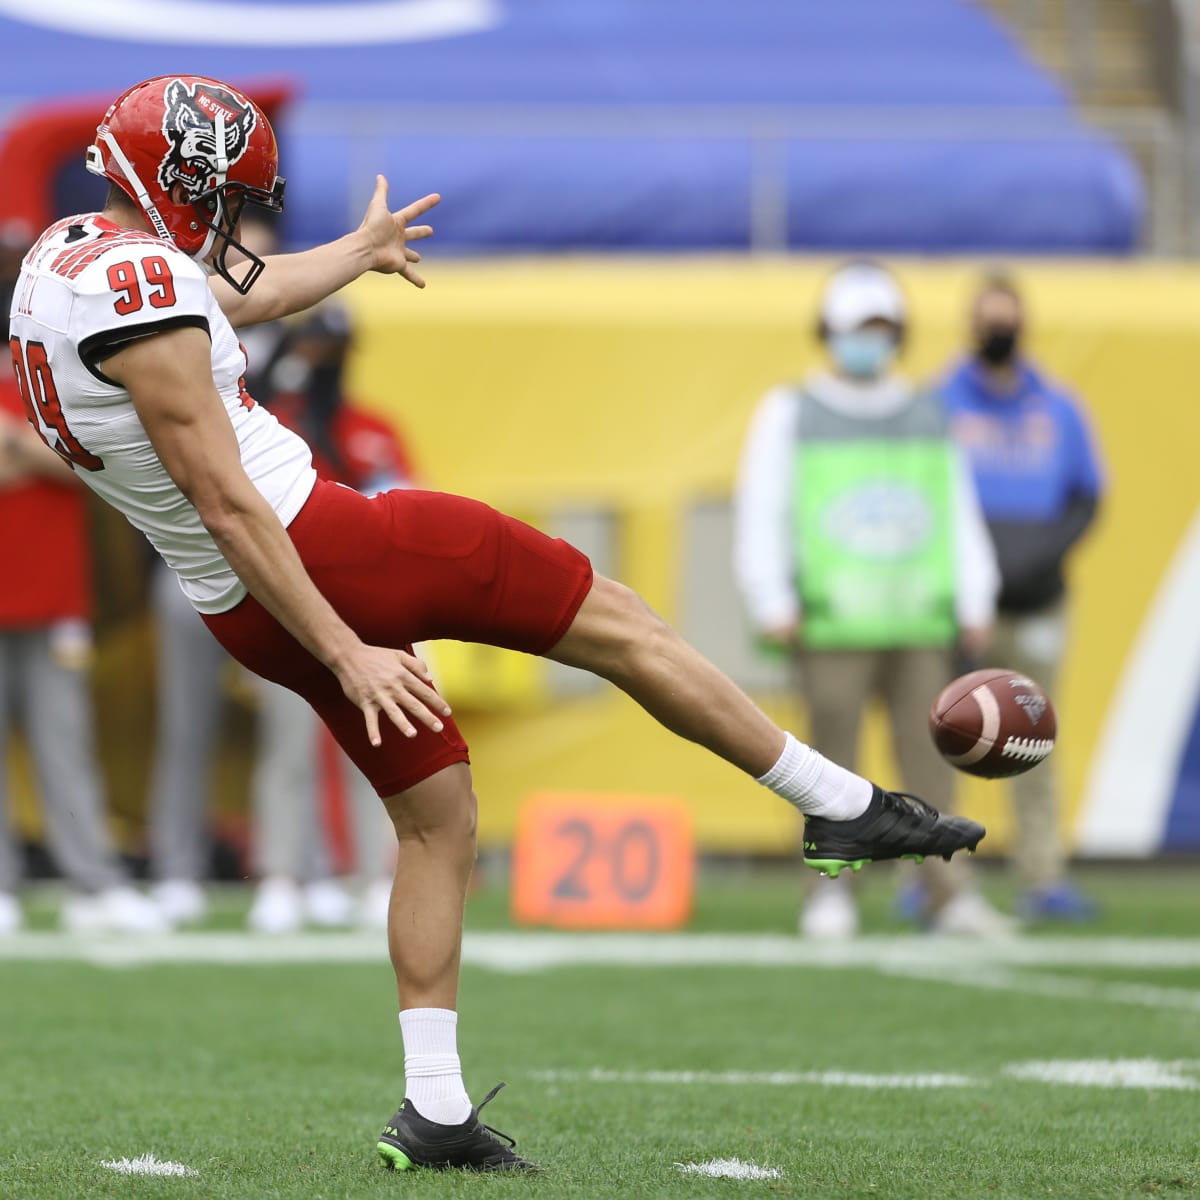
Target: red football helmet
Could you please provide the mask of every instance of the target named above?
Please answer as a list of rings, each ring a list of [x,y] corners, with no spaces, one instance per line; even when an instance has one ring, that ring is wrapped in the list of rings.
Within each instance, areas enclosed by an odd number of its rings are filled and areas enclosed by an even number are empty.
[[[244,203],[251,202],[278,213],[283,207],[285,181],[277,175],[278,149],[272,128],[259,106],[231,86],[203,76],[162,76],[139,83],[122,94],[107,110],[87,155],[87,168],[116,184],[140,207],[157,234],[201,262],[217,251],[212,260],[216,272],[244,294],[263,270],[262,260],[250,254],[232,238]],[[232,278],[224,259],[231,245],[251,262],[239,281]]]

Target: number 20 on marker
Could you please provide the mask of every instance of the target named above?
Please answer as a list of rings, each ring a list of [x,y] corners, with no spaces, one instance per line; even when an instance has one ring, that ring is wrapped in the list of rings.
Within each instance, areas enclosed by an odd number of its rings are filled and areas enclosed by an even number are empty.
[[[675,928],[686,922],[692,910],[695,858],[690,811],[680,800],[670,797],[617,795],[545,794],[529,797],[521,811],[513,857],[512,902],[514,916],[519,922],[570,928]]]

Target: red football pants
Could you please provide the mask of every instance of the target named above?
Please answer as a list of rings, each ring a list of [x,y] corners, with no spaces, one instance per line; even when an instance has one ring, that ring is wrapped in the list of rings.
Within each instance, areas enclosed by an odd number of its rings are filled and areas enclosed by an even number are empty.
[[[551,649],[567,631],[592,584],[589,559],[573,547],[477,501],[442,493],[400,489],[368,498],[339,485],[320,480],[288,531],[312,580],[346,623],[367,643],[409,650],[414,642],[443,639],[489,644],[540,655]],[[304,696],[382,797],[399,793],[452,763],[470,761],[466,744],[452,719],[437,734],[416,722],[417,736],[408,739],[381,717],[382,745],[370,745],[362,712],[345,697],[334,674],[307,651],[250,595],[228,612],[204,616],[205,623],[230,654],[249,669]]]

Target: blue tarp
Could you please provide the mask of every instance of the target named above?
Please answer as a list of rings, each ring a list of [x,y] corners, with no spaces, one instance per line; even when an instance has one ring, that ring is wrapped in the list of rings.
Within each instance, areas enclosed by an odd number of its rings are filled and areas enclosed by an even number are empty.
[[[1143,203],[1137,171],[1117,144],[1080,125],[1056,83],[1031,63],[985,11],[963,0],[377,0],[367,4],[232,0],[0,0],[0,112],[20,102],[78,94],[113,95],[140,78],[173,71],[210,74],[240,83],[284,77],[295,81],[300,98],[279,124],[289,191],[289,239],[308,242],[342,233],[369,191],[375,169],[388,173],[397,198],[440,190],[439,242],[462,248],[741,248],[765,237],[796,248],[1121,252],[1135,246]]]

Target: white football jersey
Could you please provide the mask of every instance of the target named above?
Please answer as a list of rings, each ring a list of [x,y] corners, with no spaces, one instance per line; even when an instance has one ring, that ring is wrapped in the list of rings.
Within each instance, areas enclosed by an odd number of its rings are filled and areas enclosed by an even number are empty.
[[[307,500],[316,478],[308,445],[244,392],[246,357],[200,266],[172,244],[145,232],[122,229],[96,213],[67,218],[50,227],[27,255],[14,294],[10,333],[15,367],[29,413],[49,445],[74,466],[79,476],[145,534],[177,576],[192,605],[203,614],[227,611],[247,593],[197,514],[160,462],[125,389],[105,377],[100,362],[122,343],[177,326],[200,326],[210,335],[212,376],[237,435],[244,469],[286,527]]]

